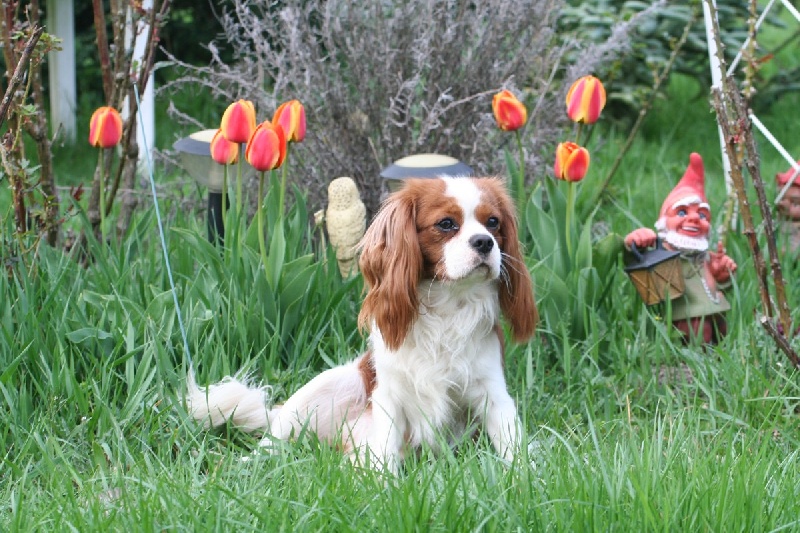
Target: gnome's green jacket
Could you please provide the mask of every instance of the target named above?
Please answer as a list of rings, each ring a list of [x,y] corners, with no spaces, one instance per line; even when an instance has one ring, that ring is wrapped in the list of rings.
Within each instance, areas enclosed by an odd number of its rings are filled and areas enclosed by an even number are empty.
[[[673,321],[711,315],[728,311],[731,307],[721,290],[729,286],[730,282],[708,286],[703,274],[707,268],[708,252],[692,253],[682,253],[681,258],[681,263],[685,284],[685,290],[683,295],[671,301],[671,317]]]

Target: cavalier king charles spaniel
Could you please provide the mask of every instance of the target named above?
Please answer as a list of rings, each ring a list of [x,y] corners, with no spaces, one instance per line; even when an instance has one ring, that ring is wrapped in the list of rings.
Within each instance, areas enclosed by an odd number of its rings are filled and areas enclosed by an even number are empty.
[[[188,377],[187,407],[193,418],[213,427],[229,421],[247,431],[265,431],[261,446],[269,446],[275,439],[288,440],[305,428],[350,453],[356,462],[395,471],[408,450],[427,444],[435,449],[441,440],[455,441],[482,426],[499,455],[510,460],[519,446],[520,425],[515,405],[505,383],[503,332],[499,322],[501,314],[508,320],[514,341],[523,342],[533,335],[538,318],[531,278],[522,257],[513,205],[502,180],[495,178],[442,178],[430,179],[408,179],[402,189],[388,197],[360,243],[360,268],[368,290],[357,321],[369,334],[367,351],[352,361],[320,373],[281,405],[268,406],[267,387],[255,387],[231,376],[205,388],[198,387],[191,370]]]

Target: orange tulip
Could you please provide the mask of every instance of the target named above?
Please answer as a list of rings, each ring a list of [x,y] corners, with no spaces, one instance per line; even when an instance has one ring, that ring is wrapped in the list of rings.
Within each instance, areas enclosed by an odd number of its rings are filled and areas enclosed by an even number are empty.
[[[596,122],[606,103],[606,93],[603,84],[594,76],[589,75],[581,78],[572,84],[566,96],[567,113],[570,119],[576,122],[582,122],[586,124],[592,124]]]
[[[89,142],[92,146],[102,148],[109,148],[117,145],[121,141],[123,127],[122,120],[118,111],[112,107],[105,106],[97,109],[93,114],[90,121],[90,125]]]
[[[265,121],[258,126],[249,140],[247,146],[245,153],[245,157],[252,167],[258,171],[265,171],[272,170],[281,166],[286,156],[287,148],[287,144],[286,137],[281,126],[274,126],[271,122]]]
[[[572,182],[576,182],[582,180],[588,171],[590,160],[590,156],[587,149],[572,142],[565,142],[559,144],[556,150],[555,167],[555,176],[559,179]]]
[[[253,133],[256,127],[256,115],[254,105],[251,101],[241,99],[228,106],[223,115],[220,128],[228,141],[236,143],[246,143]]]
[[[505,131],[514,131],[524,126],[527,120],[527,110],[524,104],[517,99],[509,90],[504,90],[493,96],[492,106],[493,112],[499,128]]]
[[[276,111],[272,120],[272,125],[280,125],[285,133],[287,142],[303,142],[306,131],[306,117],[304,107],[299,101],[295,99],[281,104]]]
[[[210,143],[210,153],[213,160],[218,163],[224,165],[231,165],[237,163],[239,156],[239,145],[226,139],[221,129],[218,129]]]

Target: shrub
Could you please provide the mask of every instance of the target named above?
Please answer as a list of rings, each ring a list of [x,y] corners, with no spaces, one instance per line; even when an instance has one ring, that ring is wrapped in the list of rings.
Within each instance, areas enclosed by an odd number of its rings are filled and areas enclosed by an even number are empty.
[[[308,139],[299,149],[301,164],[290,173],[308,190],[311,204],[318,203],[328,181],[343,174],[354,177],[369,209],[374,212],[381,194],[380,170],[398,158],[415,153],[435,152],[448,154],[470,164],[478,174],[503,174],[505,169],[501,145],[491,114],[491,96],[505,86],[520,94],[531,112],[524,140],[528,184],[550,164],[539,155],[548,152],[567,123],[563,110],[562,75],[574,79],[579,74],[564,66],[564,54],[580,42],[560,40],[554,30],[562,4],[561,0],[487,0],[483,2],[442,2],[431,0],[366,1],[357,3],[341,0],[272,3],[252,0],[230,0],[222,6],[223,38],[208,45],[213,58],[208,66],[194,67],[173,58],[184,73],[161,90],[175,89],[188,83],[206,86],[222,103],[245,97],[254,101],[261,112],[273,110],[278,103],[292,97],[302,101],[308,112]],[[613,34],[613,46],[596,46],[592,56],[581,60],[583,74],[627,48],[626,32]],[[233,47],[235,62],[223,62],[220,45]]]
[[[700,1],[684,3],[678,2],[662,3],[654,8],[651,2],[636,0],[595,0],[591,2],[569,0],[559,19],[558,31],[567,34],[578,33],[591,42],[602,43],[608,40],[616,24],[646,11],[653,13],[634,29],[631,36],[634,43],[629,53],[618,57],[614,62],[603,66],[603,70],[599,72],[608,83],[609,93],[609,113],[616,118],[635,118],[651,91],[655,74],[667,64],[673,48],[687,24],[691,24],[690,33],[671,71],[689,76],[699,81],[700,87],[711,87],[711,79],[705,26]],[[721,36],[729,61],[733,58],[747,38],[749,11],[748,2],[717,3],[717,14],[721,26],[727,30]],[[768,95],[792,88],[778,71],[774,76],[756,79],[757,89],[764,91],[769,87]],[[766,20],[768,24],[780,25],[774,9]],[[763,101],[771,101],[768,96]]]

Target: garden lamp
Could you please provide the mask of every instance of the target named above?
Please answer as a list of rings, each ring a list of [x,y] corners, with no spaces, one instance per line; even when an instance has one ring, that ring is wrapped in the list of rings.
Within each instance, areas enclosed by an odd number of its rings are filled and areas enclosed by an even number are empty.
[[[653,305],[669,299],[677,298],[684,293],[685,285],[680,260],[680,252],[667,250],[661,247],[659,239],[654,249],[642,253],[632,244],[631,249],[633,261],[629,261],[625,270],[646,305]]]
[[[425,153],[403,157],[382,170],[380,175],[385,181],[390,192],[394,192],[400,188],[403,180],[409,178],[433,178],[441,176],[472,176],[473,169],[461,161],[449,156],[431,153]]]
[[[210,152],[210,144],[217,130],[213,129],[208,129],[195,132],[186,137],[180,139],[173,144],[173,148],[178,152],[180,164],[184,169],[199,185],[204,186],[208,189],[208,206],[207,210],[208,238],[211,242],[224,242],[224,227],[222,217],[222,197],[223,179],[225,168],[212,160]],[[254,169],[244,161],[244,145],[242,145],[240,156],[243,166],[243,172],[246,179],[254,174]],[[228,170],[228,183],[231,183],[231,177],[235,175],[235,166],[231,166]]]

